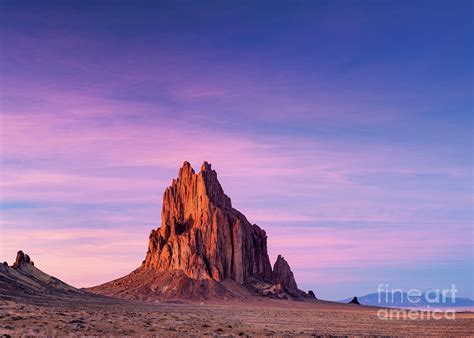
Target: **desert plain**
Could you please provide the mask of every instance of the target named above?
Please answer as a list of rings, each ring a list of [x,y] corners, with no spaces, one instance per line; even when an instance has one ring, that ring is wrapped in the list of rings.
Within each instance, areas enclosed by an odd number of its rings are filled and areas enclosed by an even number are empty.
[[[19,336],[31,335],[38,336],[74,335],[87,336],[109,335],[116,336],[181,336],[185,335],[240,336],[296,336],[332,335],[357,336],[363,335],[378,336],[468,336],[474,334],[474,313],[465,312],[457,313],[454,320],[440,320],[426,319],[422,320],[400,319],[387,320],[379,319],[377,315],[379,308],[337,303],[325,301],[303,302],[269,299],[247,299],[223,301],[206,301],[196,302],[174,301],[148,303],[139,301],[120,300],[104,297],[100,298],[90,297],[69,300],[45,298],[22,299],[22,301],[2,299],[0,305],[0,331],[2,335]]]

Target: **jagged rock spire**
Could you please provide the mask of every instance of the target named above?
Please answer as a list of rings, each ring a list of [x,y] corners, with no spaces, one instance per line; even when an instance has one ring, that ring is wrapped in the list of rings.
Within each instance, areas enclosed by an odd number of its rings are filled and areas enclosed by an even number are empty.
[[[284,288],[289,291],[294,291],[298,290],[297,284],[294,277],[293,273],[287,261],[279,254],[273,268],[273,277],[277,283],[281,283]]]
[[[309,297],[306,293],[298,289],[289,265],[280,255],[273,270],[270,264],[267,249],[267,234],[258,225],[250,223],[243,214],[233,208],[230,198],[225,194],[210,163],[204,161],[199,172],[195,172],[187,160],[179,170],[178,175],[164,192],[163,199],[161,227],[150,232],[148,250],[145,259],[140,267],[128,275],[113,281],[91,288],[91,290],[105,295],[131,299],[152,300],[167,298],[239,297],[243,294],[239,290],[262,296],[287,299]]]
[[[208,162],[203,163],[200,171],[197,175],[187,160],[180,169],[178,174],[178,178],[173,180],[171,186],[166,189],[163,197],[162,220],[161,227],[151,232],[150,236],[149,249],[144,262],[144,267],[148,269],[155,269],[159,271],[180,270],[184,271],[186,275],[194,279],[211,279],[219,281],[229,278],[234,280],[241,284],[245,283],[250,276],[257,276],[268,279],[272,279],[272,272],[267,251],[267,237],[265,231],[256,225],[251,225],[243,215],[232,207],[231,200],[224,192],[217,178],[217,174]]]

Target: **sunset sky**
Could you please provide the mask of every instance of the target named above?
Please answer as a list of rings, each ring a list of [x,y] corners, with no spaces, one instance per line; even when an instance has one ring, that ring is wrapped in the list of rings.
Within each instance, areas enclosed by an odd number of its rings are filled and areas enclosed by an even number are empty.
[[[461,296],[474,297],[473,182],[473,33],[471,1],[337,1],[253,2],[247,1],[151,2],[93,1],[0,1],[0,153],[0,260],[12,263],[19,248],[29,254],[40,269],[77,287],[92,286],[124,275],[140,265],[146,253],[150,229],[160,226],[162,194],[186,159],[198,170],[204,160],[211,162],[226,193],[231,197],[233,206],[267,231],[271,262],[281,253],[291,265],[300,288],[314,290],[317,297],[334,300],[374,292],[380,283],[403,289],[448,288],[455,283]]]

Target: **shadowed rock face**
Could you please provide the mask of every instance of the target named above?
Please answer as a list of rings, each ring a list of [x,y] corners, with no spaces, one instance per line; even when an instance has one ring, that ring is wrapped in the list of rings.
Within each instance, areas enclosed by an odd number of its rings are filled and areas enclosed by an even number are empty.
[[[162,226],[150,233],[149,248],[143,265],[145,269],[153,269],[158,271],[181,270],[189,277],[193,279],[222,281],[229,278],[240,284],[246,283],[251,276],[268,280],[272,280],[272,271],[267,252],[267,237],[265,231],[256,225],[250,224],[245,216],[232,207],[231,200],[224,192],[217,178],[217,174],[206,161],[202,166],[200,172],[196,174],[189,163],[185,162],[179,171],[179,175],[164,192],[162,214]]]
[[[33,261],[31,261],[29,256],[28,255],[23,253],[21,250],[17,252],[16,260],[12,266],[12,267],[16,269],[20,268],[25,264],[29,264],[34,265]]]
[[[278,255],[277,259],[274,265],[273,272],[273,277],[276,282],[281,284],[286,290],[290,291],[297,291],[298,289],[294,276],[289,265],[282,255]]]
[[[288,263],[280,255],[272,271],[267,251],[267,235],[257,224],[251,224],[244,215],[232,207],[231,199],[225,194],[217,178],[217,174],[208,162],[204,162],[199,173],[196,173],[188,162],[184,162],[177,177],[164,192],[163,199],[161,227],[150,232],[148,249],[145,259],[140,267],[125,277],[91,288],[93,292],[121,298],[149,300],[164,298],[188,298],[229,297],[255,294],[281,298],[306,297],[305,293],[298,288]]]

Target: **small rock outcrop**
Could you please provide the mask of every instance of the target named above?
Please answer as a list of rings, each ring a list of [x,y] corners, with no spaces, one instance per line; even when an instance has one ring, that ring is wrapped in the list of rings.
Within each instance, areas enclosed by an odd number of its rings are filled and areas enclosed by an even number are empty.
[[[273,278],[276,282],[281,284],[287,291],[292,292],[297,291],[298,287],[293,274],[289,265],[285,259],[279,254],[273,268]]]
[[[27,264],[34,265],[34,263],[33,263],[28,255],[23,253],[21,250],[17,252],[16,260],[12,266],[14,269],[18,269],[22,267],[23,265]]]
[[[358,297],[354,297],[348,304],[352,304],[361,305],[357,298]]]
[[[314,299],[317,299],[314,292],[311,290],[308,291],[308,296]]]
[[[226,297],[247,292],[284,298],[290,294],[294,297],[310,297],[298,288],[292,272],[287,262],[279,255],[273,270],[268,257],[266,232],[257,225],[249,222],[246,217],[232,206],[231,200],[224,192],[218,180],[216,172],[207,161],[203,163],[200,170],[197,174],[187,161],[179,170],[178,176],[164,192],[162,209],[161,226],[151,231],[146,256],[141,266],[125,277],[91,288],[91,291],[111,296],[131,299],[154,300],[162,298],[193,298]]]

